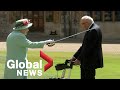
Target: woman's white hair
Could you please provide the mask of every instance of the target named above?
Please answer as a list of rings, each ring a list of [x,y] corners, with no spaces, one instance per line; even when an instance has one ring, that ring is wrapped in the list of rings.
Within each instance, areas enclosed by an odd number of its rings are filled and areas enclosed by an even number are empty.
[[[94,21],[92,17],[86,15],[82,17],[81,20],[86,19],[90,21],[92,22],[90,23],[94,23]]]

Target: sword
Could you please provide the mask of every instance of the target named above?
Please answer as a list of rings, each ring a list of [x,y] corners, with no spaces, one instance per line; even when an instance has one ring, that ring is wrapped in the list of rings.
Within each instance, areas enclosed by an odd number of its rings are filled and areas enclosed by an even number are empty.
[[[70,36],[57,40],[54,41],[55,43],[69,38],[80,34],[85,32],[89,31],[91,26],[93,23],[91,23],[91,24],[88,28],[87,30],[80,32],[76,34],[74,34]]]
[[[62,38],[54,41],[55,43],[69,38],[75,36],[76,36],[89,30],[85,30],[85,31],[80,32],[67,37]]]
[[[67,39],[71,37],[76,36],[85,32],[89,31],[90,29],[83,31],[69,36],[67,37],[62,38],[54,41],[54,43],[49,43],[46,45],[51,46],[55,45],[56,42],[59,42],[63,40]]]

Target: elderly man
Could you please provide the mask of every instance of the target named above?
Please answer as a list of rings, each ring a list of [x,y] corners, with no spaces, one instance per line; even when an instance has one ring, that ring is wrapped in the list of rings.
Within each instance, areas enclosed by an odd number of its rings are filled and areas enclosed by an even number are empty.
[[[92,18],[89,16],[83,16],[81,19],[80,24],[83,29],[87,30],[84,37],[82,45],[73,56],[71,59],[71,61],[74,61],[74,64],[79,65],[80,65],[81,71],[81,79],[95,79],[96,72],[94,71],[98,68],[102,68],[103,66],[103,61],[102,46],[102,35],[100,27],[96,24],[94,22],[93,18]]]
[[[14,27],[12,32],[8,35],[6,42],[7,50],[6,60],[4,74],[4,79],[27,79],[27,76],[17,76],[17,70],[21,70],[20,68],[14,69],[14,68],[12,69],[8,68],[7,62],[10,60],[14,60],[14,63],[17,59],[19,64],[21,62],[22,62],[26,63],[27,57],[27,49],[30,48],[43,48],[45,44],[52,44],[55,42],[52,40],[48,40],[36,42],[33,42],[27,39],[25,35],[27,35],[28,32],[30,27],[31,27],[33,23],[32,23],[27,19],[19,19],[21,20],[17,20],[15,23],[15,27]],[[26,70],[26,68],[21,69],[24,70]]]

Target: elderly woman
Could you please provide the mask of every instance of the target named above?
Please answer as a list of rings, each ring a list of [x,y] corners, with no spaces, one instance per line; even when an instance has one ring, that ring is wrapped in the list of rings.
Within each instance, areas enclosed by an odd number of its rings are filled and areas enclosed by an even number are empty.
[[[26,36],[28,32],[30,27],[31,27],[33,23],[32,23],[27,19],[19,19],[21,20],[17,20],[15,23],[15,27],[14,27],[12,32],[8,35],[6,42],[7,50],[6,60],[4,74],[4,79],[27,79],[27,76],[21,75],[23,76],[17,76],[17,70],[21,70],[21,68],[11,68],[13,69],[8,68],[8,62],[9,60],[13,60],[15,62],[17,59],[18,63],[22,62],[26,63],[27,57],[27,49],[30,48],[43,48],[45,44],[51,43],[50,44],[54,43],[54,41],[52,40],[48,40],[36,42],[33,42],[27,39]],[[26,70],[26,68],[22,68],[22,70]]]

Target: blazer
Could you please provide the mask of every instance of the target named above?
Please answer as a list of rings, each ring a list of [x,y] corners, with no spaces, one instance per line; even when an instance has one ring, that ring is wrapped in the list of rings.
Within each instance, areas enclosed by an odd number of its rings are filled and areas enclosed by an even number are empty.
[[[74,57],[78,59],[79,61],[80,59],[81,65],[79,65],[83,68],[96,68],[94,69],[98,68],[102,68],[103,66],[103,60],[102,45],[102,33],[100,27],[96,24],[94,23],[90,26],[89,30],[85,34],[82,45],[77,51],[74,55]]]

